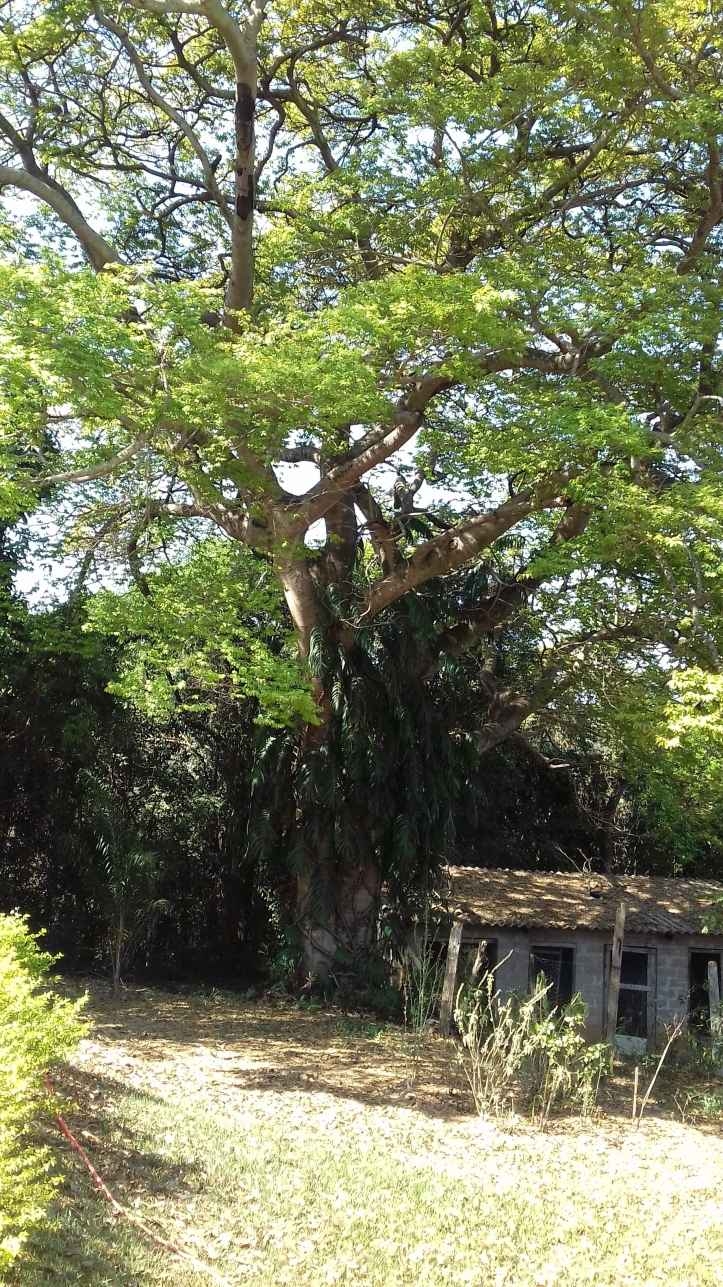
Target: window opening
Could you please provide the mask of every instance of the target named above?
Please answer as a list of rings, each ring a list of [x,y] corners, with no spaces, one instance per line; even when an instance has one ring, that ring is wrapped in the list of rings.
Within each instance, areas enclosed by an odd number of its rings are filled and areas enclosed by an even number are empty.
[[[531,982],[532,986],[541,973],[551,986],[547,996],[550,1005],[559,1007],[567,1004],[572,998],[574,990],[574,949],[570,947],[546,946],[536,946],[531,948],[530,963]]]
[[[689,983],[689,1022],[691,1029],[707,1035],[710,1031],[710,1020],[708,974],[708,964],[711,960],[716,963],[718,971],[719,989],[721,985],[721,952],[699,950],[690,952]]]
[[[479,951],[481,955],[481,969],[478,975],[478,982],[498,965],[498,946],[496,940],[486,940],[481,942],[475,942],[463,943],[461,951],[461,961],[460,978],[470,980]]]
[[[622,1035],[644,1038],[648,1037],[649,990],[649,956],[648,951],[624,950],[622,954],[621,974],[616,1032]]]

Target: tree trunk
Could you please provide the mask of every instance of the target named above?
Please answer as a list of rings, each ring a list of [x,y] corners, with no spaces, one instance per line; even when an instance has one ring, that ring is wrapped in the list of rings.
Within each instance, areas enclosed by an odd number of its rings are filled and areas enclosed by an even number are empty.
[[[306,976],[313,982],[324,982],[329,978],[338,949],[336,930],[335,895],[335,885],[330,837],[326,836],[322,842],[322,850],[316,854],[309,854],[297,881],[297,920],[303,946],[303,963]]]
[[[368,859],[362,866],[343,866],[335,872],[336,898],[336,921],[337,935],[343,950],[358,959],[367,957],[375,942],[381,890],[381,877],[378,867],[372,859]]]
[[[123,942],[125,934],[124,917],[122,907],[119,912],[118,920],[115,932],[115,940],[112,947],[112,986],[114,998],[118,996],[120,992],[121,978],[121,970],[123,946]]]
[[[343,972],[362,966],[368,958],[375,939],[382,879],[376,864],[371,860],[362,866],[350,866],[336,863],[331,852],[331,842],[328,836],[325,840],[325,852],[311,855],[297,883],[297,919],[303,947],[303,967],[308,978],[322,984],[329,980],[336,966]]]
[[[232,231],[232,266],[227,292],[226,307],[231,312],[249,310],[253,296],[253,264],[254,164],[256,90],[255,65],[250,63],[247,76],[236,84],[235,117],[235,183]]]
[[[328,980],[336,964],[345,971],[367,958],[375,937],[381,885],[380,872],[371,858],[353,865],[335,853],[333,807],[323,810],[320,821],[318,802],[310,802],[306,795],[297,801],[297,834],[304,837],[305,861],[297,882],[296,922],[302,938],[304,970],[310,979],[322,983]],[[308,663],[313,632],[328,624],[316,580],[306,557],[291,557],[281,562],[278,569],[289,611],[295,627],[300,655]],[[327,753],[333,733],[331,704],[321,676],[311,673],[311,682],[318,709],[319,724],[307,726],[302,736],[297,774],[302,778],[313,771],[334,772],[333,759],[313,763],[313,757]],[[322,580],[342,586],[352,564],[356,542],[356,523],[351,502],[343,497],[332,512],[329,523],[334,537]],[[313,817],[304,812],[313,808]]]

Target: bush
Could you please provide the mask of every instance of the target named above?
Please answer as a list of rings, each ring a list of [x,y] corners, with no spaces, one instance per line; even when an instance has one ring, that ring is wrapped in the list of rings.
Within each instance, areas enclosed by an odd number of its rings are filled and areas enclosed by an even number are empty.
[[[62,1000],[46,992],[47,974],[55,958],[40,950],[36,937],[30,932],[25,918],[17,915],[0,915],[0,1140],[0,1278],[7,1271],[32,1227],[41,1221],[55,1185],[47,1150],[32,1143],[29,1137],[45,1099],[43,1074],[51,1065],[69,1052],[84,1031],[78,1015],[79,1004]]]
[[[463,984],[458,993],[454,1017],[462,1039],[461,1058],[478,1112],[499,1116],[525,1106],[540,1125],[545,1125],[553,1108],[567,1106],[587,1116],[595,1106],[601,1078],[609,1071],[611,1058],[608,1046],[589,1044],[584,1037],[585,1006],[579,995],[562,1008],[549,1007],[549,986],[541,975],[527,998],[512,997],[503,1003],[494,986],[494,971],[489,972],[478,985]]]

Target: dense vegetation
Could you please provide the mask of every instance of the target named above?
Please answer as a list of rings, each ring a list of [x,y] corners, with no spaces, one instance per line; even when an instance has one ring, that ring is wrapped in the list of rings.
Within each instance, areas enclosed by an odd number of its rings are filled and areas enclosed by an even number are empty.
[[[43,989],[53,958],[41,949],[23,917],[2,915],[0,919],[0,1028],[2,1032],[2,1079],[0,1083],[0,1280],[21,1250],[30,1231],[42,1221],[56,1182],[50,1170],[49,1152],[31,1141],[45,1092],[42,1078],[50,1066],[70,1052],[82,1034],[77,1004],[47,996]]]
[[[315,974],[368,953],[382,889],[394,913],[421,894],[448,858],[554,866],[585,863],[721,872],[721,405],[721,20],[713,8],[663,0],[646,4],[453,0],[343,4],[154,0],[7,2],[0,32],[1,194],[0,498],[5,568],[0,646],[1,857],[6,905],[31,909],[78,960],[132,941],[173,968],[289,966],[300,951]],[[11,587],[24,539],[71,560],[65,596],[52,608],[30,612]]]

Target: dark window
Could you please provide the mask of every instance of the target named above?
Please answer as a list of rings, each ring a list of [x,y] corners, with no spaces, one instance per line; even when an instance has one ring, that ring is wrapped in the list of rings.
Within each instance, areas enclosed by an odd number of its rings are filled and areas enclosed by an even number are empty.
[[[621,986],[629,985],[647,987],[648,983],[648,959],[647,952],[623,951],[621,967]]]
[[[461,963],[460,978],[470,979],[475,965],[478,966],[477,981],[496,968],[498,961],[497,940],[488,940],[481,942],[463,943],[461,954]],[[480,958],[478,963],[478,954]]]
[[[636,990],[621,987],[619,997],[618,1009],[617,1032],[624,1035],[646,1038],[648,1034],[648,1024],[647,1020],[648,1002],[647,990]]]
[[[567,1004],[572,999],[574,988],[574,951],[571,947],[539,946],[531,948],[530,967],[532,985],[541,973],[551,986],[547,995],[550,1005],[559,1006]]]
[[[721,984],[721,954],[717,952],[693,950],[690,954],[689,1021],[692,1028],[703,1034],[710,1033],[710,1013],[708,971],[708,965],[711,960],[717,964],[718,972],[719,989]]]
[[[648,953],[644,951],[624,950],[622,954],[621,969],[621,979],[618,1004],[617,1032],[623,1035],[647,1039],[648,1033],[649,986],[648,981]]]

